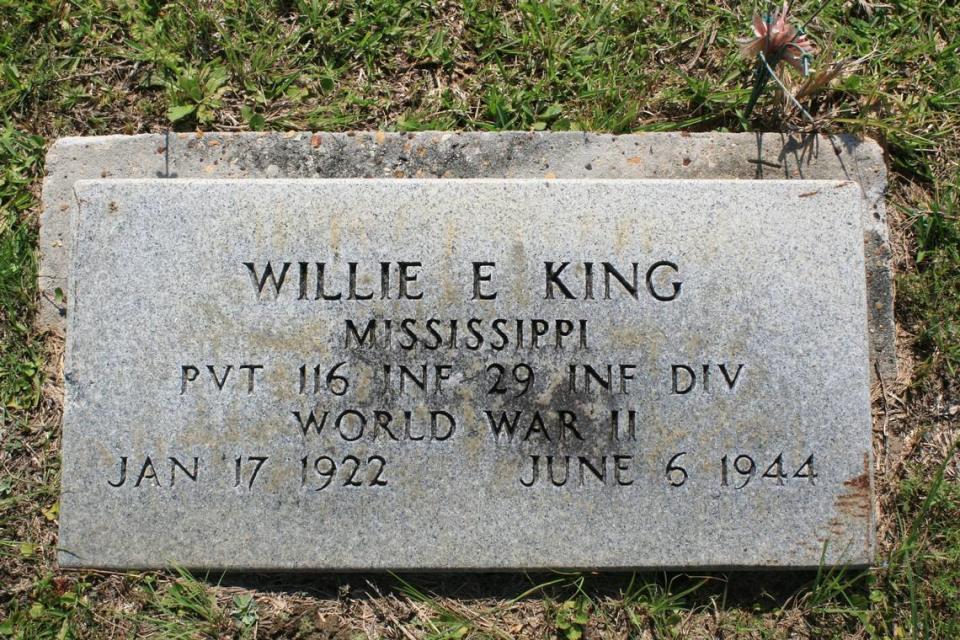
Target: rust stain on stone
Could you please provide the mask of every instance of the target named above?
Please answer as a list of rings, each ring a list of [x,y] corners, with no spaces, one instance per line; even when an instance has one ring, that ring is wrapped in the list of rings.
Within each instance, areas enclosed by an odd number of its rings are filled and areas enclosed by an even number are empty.
[[[868,492],[869,488],[869,474],[862,474],[844,482],[844,485],[853,488],[859,493]]]
[[[826,535],[817,536],[817,542],[821,544],[835,545],[842,542],[844,538],[854,539],[851,527],[859,526],[856,521],[860,521],[865,528],[863,535],[863,547],[866,554],[870,552],[872,536],[872,498],[870,488],[869,453],[863,453],[863,473],[844,481],[843,484],[848,490],[836,497],[834,503],[837,513],[826,525]]]
[[[836,520],[841,516],[862,520],[865,528],[863,542],[865,551],[869,554],[872,536],[872,499],[870,481],[870,464],[869,453],[865,452],[863,456],[863,473],[847,480],[843,484],[851,490],[837,497],[835,504],[840,514]]]

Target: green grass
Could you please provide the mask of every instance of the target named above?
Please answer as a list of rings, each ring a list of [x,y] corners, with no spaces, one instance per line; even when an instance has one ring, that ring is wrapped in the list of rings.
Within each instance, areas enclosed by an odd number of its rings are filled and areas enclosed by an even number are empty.
[[[888,390],[890,436],[904,443],[904,459],[883,492],[884,564],[869,572],[822,571],[814,575],[681,575],[509,577],[472,580],[475,595],[464,597],[446,581],[388,577],[314,586],[234,590],[180,572],[109,576],[58,572],[54,563],[59,469],[57,395],[44,395],[44,376],[56,370],[57,341],[35,333],[37,205],[44,149],[56,136],[203,129],[566,130],[628,131],[782,129],[806,126],[768,89],[749,121],[744,116],[752,67],[736,53],[753,4],[637,0],[619,2],[447,0],[249,0],[157,2],[149,0],[0,0],[0,475],[0,637],[328,637],[357,637],[389,629],[394,637],[575,637],[924,638],[960,638],[960,492],[953,453],[960,393],[960,5],[939,0],[831,3],[807,29],[822,49],[817,61],[864,58],[856,68],[804,101],[823,129],[871,134],[883,142],[892,170],[890,200],[898,248],[898,317],[917,365],[903,387]],[[794,9],[802,19],[816,5],[800,3]]]
[[[0,342],[4,346],[0,352],[0,415],[10,420],[9,411],[34,407],[39,401],[43,360],[40,342],[31,330],[32,312],[36,294],[36,261],[34,247],[36,243],[36,226],[25,222],[26,215],[37,203],[30,189],[40,174],[44,144],[42,137],[25,134],[9,126],[0,131],[0,236]]]
[[[907,209],[916,240],[916,271],[903,277],[900,282],[900,290],[905,299],[904,310],[917,332],[917,346],[926,356],[925,369],[936,371],[942,368],[955,379],[960,376],[960,278],[957,274],[960,267],[960,172],[955,182],[940,187],[941,191],[927,207]]]
[[[900,488],[896,516],[904,522],[903,535],[889,555],[884,578],[871,593],[871,599],[876,606],[874,611],[875,627],[893,635],[897,626],[907,631],[909,637],[932,638],[960,638],[960,489],[955,476],[952,481],[945,477],[946,469],[956,457],[957,448],[954,444],[943,463],[932,469],[913,464]]]

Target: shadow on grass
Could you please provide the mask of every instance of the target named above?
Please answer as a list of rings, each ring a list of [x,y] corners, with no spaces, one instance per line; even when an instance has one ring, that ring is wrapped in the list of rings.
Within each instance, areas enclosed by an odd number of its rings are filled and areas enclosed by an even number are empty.
[[[207,574],[206,581],[224,586],[238,587],[276,594],[306,593],[316,597],[329,598],[348,597],[356,599],[379,597],[392,593],[410,594],[408,586],[432,597],[466,600],[565,599],[578,592],[592,600],[624,598],[639,589],[658,587],[665,595],[686,593],[687,608],[695,608],[712,600],[729,607],[769,610],[785,607],[800,595],[817,592],[827,583],[822,573],[815,570],[777,571],[688,572],[594,572],[426,573],[366,573],[316,574],[295,573],[261,574],[245,573]],[[849,587],[866,591],[867,570],[844,572],[843,583]]]

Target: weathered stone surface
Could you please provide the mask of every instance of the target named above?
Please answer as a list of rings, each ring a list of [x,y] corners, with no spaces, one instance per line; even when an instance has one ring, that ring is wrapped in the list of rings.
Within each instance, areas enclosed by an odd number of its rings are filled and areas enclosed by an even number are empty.
[[[868,565],[874,552],[866,299],[860,184],[839,181],[295,180],[108,180],[79,182],[68,316],[60,561],[67,566],[148,567],[170,564],[233,569],[447,569],[687,567],[814,567],[820,563]],[[514,435],[493,433],[501,418],[517,423]]]
[[[70,218],[75,209],[72,185],[79,179],[120,178],[496,178],[624,178],[847,179],[860,183],[867,272],[869,333],[874,370],[891,379],[896,377],[892,291],[884,202],[886,170],[881,149],[872,141],[836,135],[838,155],[827,138],[778,134],[654,133],[618,136],[586,133],[522,132],[488,133],[295,133],[225,133],[117,136],[60,139],[51,148],[47,158],[48,178],[44,181],[40,279],[42,295],[39,323],[45,329],[62,330],[66,305],[57,291],[65,292],[70,241]]]

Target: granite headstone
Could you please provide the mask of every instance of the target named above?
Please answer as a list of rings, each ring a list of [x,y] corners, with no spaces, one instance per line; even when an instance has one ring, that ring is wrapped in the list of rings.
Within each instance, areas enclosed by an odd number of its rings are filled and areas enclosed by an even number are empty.
[[[871,483],[870,367],[861,183],[844,180],[238,180],[150,179],[78,181],[69,274],[60,563],[66,566],[128,568],[168,566],[271,570],[806,567],[870,564],[875,544]]]

